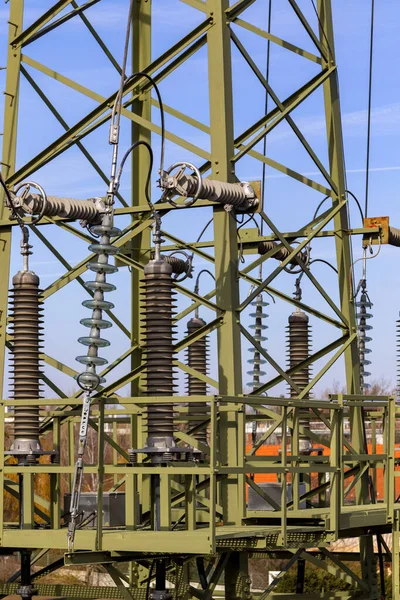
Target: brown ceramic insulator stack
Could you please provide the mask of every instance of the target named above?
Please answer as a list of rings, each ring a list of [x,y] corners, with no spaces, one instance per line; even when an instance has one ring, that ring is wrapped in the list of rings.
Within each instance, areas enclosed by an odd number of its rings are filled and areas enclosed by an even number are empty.
[[[188,346],[187,353],[187,365],[202,374],[207,375],[208,371],[208,336],[204,336]],[[203,402],[194,402],[189,404],[189,416],[194,418],[190,420],[190,427],[195,427],[206,420],[208,417],[208,412],[207,405]],[[203,396],[207,395],[207,384],[193,375],[188,374],[187,379],[187,392],[189,396]],[[194,317],[187,322],[187,334],[191,335],[206,325],[205,321],[198,317]],[[194,434],[194,438],[207,445],[207,429],[203,428]]]
[[[172,266],[162,259],[150,261],[146,266],[144,272],[143,294],[145,307],[144,328],[144,347],[146,367],[146,388],[148,396],[170,396],[174,395],[173,342],[173,322],[174,294],[172,275]],[[151,403],[148,407],[148,438],[173,437],[173,403],[158,404]]]
[[[289,316],[288,335],[288,356],[289,368],[293,368],[299,363],[304,361],[310,356],[311,344],[310,328],[308,315],[301,311],[296,311]],[[310,370],[308,366],[292,374],[291,377],[294,382],[301,391],[310,383]],[[290,397],[297,397],[296,391],[291,387],[290,392]],[[310,396],[308,392],[303,398],[308,400]]]
[[[39,279],[36,274],[31,271],[20,271],[13,277],[10,303],[12,307],[11,315],[12,319],[13,347],[11,376],[14,399],[29,399],[36,400],[41,397],[41,389],[40,380],[42,375],[40,362],[42,321],[41,317],[42,309],[40,300]],[[39,439],[39,406],[15,406],[14,429],[15,440],[13,446],[14,450],[35,450],[40,448]]]
[[[289,316],[288,335],[288,357],[289,369],[306,360],[310,355],[311,347],[311,341],[309,319],[307,315],[301,311],[295,311]],[[300,391],[304,390],[308,385],[310,381],[310,368],[306,367],[290,375],[292,379]],[[300,423],[303,426],[308,427],[309,421],[309,410],[307,408],[301,410]],[[296,398],[298,394],[293,388],[290,388],[290,397]],[[308,391],[303,398],[304,402],[310,398],[310,394]],[[304,436],[300,436],[301,440],[304,440]]]

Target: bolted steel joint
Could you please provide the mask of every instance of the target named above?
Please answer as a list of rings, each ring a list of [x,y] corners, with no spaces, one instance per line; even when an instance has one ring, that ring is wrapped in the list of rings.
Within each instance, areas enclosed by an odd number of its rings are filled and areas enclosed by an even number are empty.
[[[20,585],[22,586],[18,587],[15,593],[21,596],[22,600],[31,600],[33,596],[37,595],[37,590],[33,588],[35,587],[32,585]]]
[[[150,595],[151,600],[172,600],[172,594],[166,590],[153,590]]]

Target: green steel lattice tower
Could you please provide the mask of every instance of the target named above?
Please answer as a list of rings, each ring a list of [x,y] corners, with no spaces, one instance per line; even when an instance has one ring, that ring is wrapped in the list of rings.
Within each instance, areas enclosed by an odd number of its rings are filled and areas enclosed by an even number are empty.
[[[143,302],[140,292],[144,266],[150,258],[152,216],[144,198],[149,157],[142,151],[132,154],[130,196],[118,196],[115,208],[116,223],[125,218],[122,235],[115,242],[119,249],[118,262],[130,283],[130,322],[127,327],[118,313],[109,316],[129,341],[129,349],[111,362],[103,388],[95,393],[90,428],[96,438],[97,457],[84,468],[88,475],[97,475],[97,524],[76,531],[75,552],[65,555],[66,565],[103,564],[116,587],[58,586],[32,581],[39,594],[75,598],[146,598],[147,579],[154,577],[153,560],[163,560],[177,598],[210,598],[222,593],[227,598],[276,597],[276,581],[261,594],[250,589],[248,559],[275,558],[284,560],[281,576],[297,561],[312,565],[349,584],[341,598],[379,598],[373,537],[393,532],[392,566],[394,598],[399,598],[398,516],[395,503],[394,439],[395,409],[393,397],[367,402],[360,396],[356,314],[353,301],[352,262],[331,0],[319,0],[317,26],[311,24],[295,0],[286,3],[313,45],[312,53],[247,21],[247,10],[265,4],[260,0],[182,0],[182,8],[198,11],[198,25],[156,58],[151,56],[153,9],[151,0],[135,0],[132,17],[132,72],[145,72],[161,85],[206,47],[209,124],[200,122],[166,104],[165,114],[208,135],[208,151],[168,127],[165,140],[179,147],[184,161],[188,153],[196,156],[201,174],[215,181],[234,183],[240,160],[250,157],[303,184],[312,196],[328,197],[322,213],[290,234],[280,230],[261,206],[258,219],[264,222],[266,236],[253,228],[241,231],[241,247],[246,255],[256,253],[260,241],[275,241],[270,251],[242,268],[238,258],[238,225],[233,213],[217,202],[202,199],[178,215],[184,220],[213,207],[213,233],[208,242],[190,242],[163,230],[167,251],[185,249],[209,264],[216,277],[215,290],[202,297],[183,284],[176,284],[176,291],[192,302],[174,318],[177,324],[199,306],[213,312],[212,320],[198,332],[175,342],[176,353],[208,334],[216,337],[216,381],[176,360],[174,365],[217,389],[216,394],[194,399],[182,396],[171,397],[186,428],[176,430],[176,441],[200,449],[183,405],[191,401],[209,403],[209,447],[199,446],[207,457],[200,463],[175,462],[163,467],[143,462],[129,464],[128,448],[145,447],[146,406],[161,400],[145,396],[143,348]],[[39,63],[29,52],[72,20],[79,20],[118,74],[122,68],[91,22],[106,0],[93,0],[79,5],[73,0],[60,0],[26,26],[23,0],[10,0],[2,164],[2,174],[10,191],[27,179],[41,181],[37,171],[74,147],[80,149],[83,161],[88,161],[107,187],[108,177],[86,144],[101,126],[109,122],[116,91],[107,98],[52,68],[50,51],[47,65]],[[41,433],[67,461],[18,466],[3,457],[0,472],[0,488],[16,497],[24,514],[18,523],[6,523],[0,507],[0,543],[4,554],[20,551],[34,563],[50,548],[67,552],[67,534],[62,514],[63,494],[72,488],[74,441],[83,396],[59,389],[54,368],[71,378],[77,372],[60,358],[43,354],[46,371],[42,378],[52,392],[51,398],[30,402],[41,407]],[[322,346],[299,367],[287,370],[256,342],[241,318],[253,299],[263,290],[339,330],[336,340]],[[280,100],[241,39],[244,30],[316,66],[316,74],[287,97]],[[18,112],[25,106],[21,82],[36,92],[64,131],[29,160],[20,160],[17,145],[20,135]],[[73,267],[54,241],[53,230],[69,236],[69,245],[91,239],[73,220],[55,216],[31,226],[36,245],[44,244],[66,271],[42,292],[44,304],[73,281],[81,283],[89,256]],[[160,106],[146,77],[138,77],[125,85],[122,112],[123,123],[130,124],[132,141],[154,142],[161,130],[153,119]],[[260,97],[268,93],[271,108],[240,135],[235,134],[232,55],[239,53],[259,83]],[[0,383],[3,390],[6,352],[14,346],[7,328],[12,233],[17,235],[18,223],[9,219],[9,207],[0,202]],[[260,152],[258,144],[283,122],[289,126],[323,178],[323,185]],[[348,395],[306,402],[314,417],[325,429],[325,438],[306,430],[299,415],[303,399],[338,359],[344,360]],[[321,237],[335,238],[338,302],[334,301],[300,257],[311,241]],[[307,99],[322,92],[325,111],[327,166],[299,129],[292,114]],[[68,124],[38,82],[45,76],[89,99],[94,107],[77,122]],[[295,263],[329,306],[329,314],[293,298],[274,285],[286,266]],[[251,394],[243,395],[241,338],[253,344],[276,373]],[[111,489],[125,492],[125,513],[122,531],[103,522],[104,493]],[[364,420],[369,415],[383,428],[384,450],[366,458]],[[250,448],[246,442],[246,422],[252,419],[247,410],[257,408],[257,421],[270,423],[260,442]],[[272,462],[256,452],[278,426],[282,433],[282,451]],[[283,484],[278,505],[250,475],[275,474]],[[152,530],[150,480],[154,474],[160,477],[160,530]],[[306,389],[296,390],[292,377],[294,370],[310,366],[325,357]],[[383,471],[385,496],[379,504],[372,504],[368,489],[369,474]],[[327,457],[299,455],[299,434],[331,450]],[[341,538],[359,537],[361,551],[354,553],[335,552],[329,545]],[[266,398],[263,393],[283,381],[298,392],[294,399]],[[249,485],[273,510],[252,511],[247,504]],[[34,481],[42,473],[49,477],[50,499],[34,495]],[[1,404],[2,444],[5,437],[5,412],[8,407],[27,405],[6,396]],[[122,448],[118,434],[118,418],[129,428],[129,445]],[[165,221],[178,211],[162,199],[156,206]],[[196,585],[196,565],[208,565],[203,574],[203,586]],[[302,473],[313,483],[304,495],[298,481]],[[19,583],[0,584],[3,595],[15,592]],[[118,392],[129,383],[131,391],[122,404]],[[113,447],[113,461],[104,461],[106,443]],[[355,502],[345,507],[345,497],[355,488]],[[262,263],[268,273],[262,281],[255,274]],[[273,256],[283,248],[286,258],[277,263]],[[253,292],[243,298],[244,284],[253,285]],[[46,568],[46,574],[60,567],[59,559]],[[123,364],[123,374],[113,378],[113,370]],[[349,563],[357,558],[361,571],[354,571]],[[350,439],[344,437],[344,425],[350,423]],[[320,505],[303,504],[318,495]],[[216,592],[217,582],[224,582],[224,592]],[[46,320],[44,335],[55,325]],[[74,190],[65,188],[64,196],[74,197]],[[311,598],[328,596],[318,590]],[[292,498],[287,497],[288,482],[292,487]],[[20,488],[11,480],[18,473]],[[112,476],[113,487],[103,485]],[[362,236],[364,228],[351,231]],[[128,577],[122,566],[129,563]]]

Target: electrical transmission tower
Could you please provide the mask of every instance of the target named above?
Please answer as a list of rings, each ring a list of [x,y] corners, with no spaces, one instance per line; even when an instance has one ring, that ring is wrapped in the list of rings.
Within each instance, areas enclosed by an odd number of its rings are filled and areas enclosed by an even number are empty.
[[[279,597],[280,579],[297,564],[297,592],[309,598],[380,598],[377,562],[392,560],[393,598],[400,598],[398,513],[395,498],[395,398],[364,397],[364,339],[361,375],[359,333],[366,334],[367,295],[364,299],[361,327],[357,322],[351,240],[399,245],[396,231],[379,219],[356,228],[350,226],[331,0],[319,0],[305,9],[295,0],[284,2],[307,42],[305,49],[274,31],[274,5],[266,28],[267,3],[260,0],[180,0],[172,19],[168,7],[147,0],[121,1],[128,22],[124,60],[115,59],[116,42],[123,46],[125,25],[109,40],[95,26],[118,10],[113,2],[60,0],[27,24],[30,9],[20,0],[10,0],[2,164],[3,187],[0,208],[0,389],[5,389],[7,357],[10,363],[11,392],[0,404],[4,453],[0,469],[1,499],[14,498],[19,516],[9,523],[0,508],[1,554],[19,554],[22,568],[8,583],[0,583],[0,593],[75,598],[213,598],[219,594],[230,599]],[[115,87],[108,97],[76,81],[72,73],[85,54],[88,39],[107,63]],[[318,173],[315,179],[269,157],[268,141],[281,126],[287,127]],[[93,587],[41,583],[39,579],[65,565],[102,565],[116,585]],[[90,165],[104,192],[78,194],[65,167],[60,167],[56,194],[44,180],[71,151],[80,151],[78,165]],[[302,189],[301,201],[287,209],[285,195],[270,197],[267,186],[244,178],[249,162],[273,169]],[[284,97],[274,90],[274,63],[268,60],[271,46],[293,57],[310,77]],[[275,353],[274,331],[270,325],[268,352],[264,345],[266,295],[287,308],[289,365]],[[312,98],[320,99],[326,128],[323,151],[317,153],[296,122],[297,111]],[[245,64],[265,111],[246,115],[250,125],[238,131],[243,104],[237,106],[235,61]],[[252,590],[249,565],[261,558],[280,559],[280,573],[262,593]],[[344,364],[347,393],[319,400],[314,388],[336,363]],[[303,592],[309,565],[346,583],[344,593]],[[35,255],[49,251],[65,272],[45,287]],[[190,115],[196,77],[203,78],[201,99],[210,117],[203,122]],[[177,40],[153,58],[154,22],[165,20],[165,39]],[[39,118],[43,143],[23,129],[33,92],[44,107],[29,116],[34,132]],[[334,246],[335,258],[322,279],[315,263],[325,242]],[[62,94],[83,100],[79,120],[69,122]],[[268,72],[264,73],[249,47],[251,39],[265,42]],[[366,425],[370,421],[382,432],[383,446],[368,450]],[[252,346],[250,392],[243,388],[242,370],[249,357],[240,347]],[[355,552],[340,552],[334,543],[351,537],[360,540]],[[279,436],[279,450],[271,456],[262,452],[272,435]],[[315,333],[321,321],[334,334],[310,338],[310,321]],[[34,568],[51,549],[60,554],[45,567]],[[122,169],[131,167],[128,190],[121,185]],[[37,50],[47,43],[46,65],[37,60]],[[178,39],[189,13],[195,24]],[[184,394],[178,394],[179,372],[187,380]],[[297,275],[295,296],[287,289],[293,273]],[[47,481],[48,493],[37,492],[38,479]],[[381,535],[393,533],[391,553]],[[205,64],[201,77],[195,69],[199,55]],[[376,480],[383,481],[383,497],[376,496]],[[5,416],[14,420],[11,442]],[[280,384],[288,386],[287,398],[279,395]],[[99,157],[98,147],[108,152],[106,161]],[[256,14],[263,15],[263,23],[252,24]],[[53,50],[61,43],[63,60]],[[73,265],[70,256],[80,254],[80,261]],[[253,421],[255,436],[247,436]]]

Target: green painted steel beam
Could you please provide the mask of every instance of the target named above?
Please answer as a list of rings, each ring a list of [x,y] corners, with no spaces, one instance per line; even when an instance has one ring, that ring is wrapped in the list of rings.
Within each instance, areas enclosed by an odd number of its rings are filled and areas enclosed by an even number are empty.
[[[167,104],[163,103],[164,112],[170,114],[183,122],[192,126],[207,134],[210,134],[210,127],[201,122],[178,110],[172,107]],[[152,105],[160,108],[159,101],[153,98],[151,100]]]
[[[202,0],[179,0],[182,2],[192,7],[205,13],[207,12],[206,2]]]
[[[337,67],[326,67],[323,71],[312,79],[295,94],[292,102],[288,103],[282,102],[283,110],[279,110],[278,114],[275,116],[275,111],[271,111],[274,115],[272,122],[268,124],[271,119],[268,115],[259,122],[254,125],[240,137],[241,143],[246,139],[253,135],[260,126],[263,125],[262,131],[257,134],[237,153],[232,158],[233,162],[237,162],[251,150],[260,141],[302,103],[328,79],[335,73]]]
[[[230,21],[236,18],[243,12],[253,4],[254,4],[256,0],[236,0],[238,1],[225,9],[225,13]]]
[[[226,315],[222,315],[217,317],[212,321],[208,323],[184,338],[179,342],[174,345],[174,352],[177,353],[181,351],[190,345],[194,342],[201,339],[216,329],[220,330],[225,324]]]
[[[287,370],[285,374],[290,375],[303,368],[310,366],[314,362],[325,356],[337,348],[340,347],[348,341],[349,336],[345,334],[345,335],[331,343],[326,346],[295,366]],[[250,396],[255,395],[255,396],[260,395],[269,389],[273,387],[282,381],[283,381],[283,378],[280,374],[279,376],[262,385],[251,393]]]
[[[245,328],[243,325],[240,325],[240,331],[253,346],[267,361],[279,374],[288,384],[290,388],[300,395],[301,391],[294,381],[279,365],[270,355],[254,338]]]
[[[13,186],[49,161],[55,158],[71,146],[110,119],[111,115],[110,109],[115,101],[116,94],[113,94],[79,122],[27,163],[7,180],[8,185]],[[166,77],[195,52],[204,45],[205,41],[204,35],[211,26],[210,20],[206,19],[202,24],[197,27],[152,63],[145,71],[150,75],[154,75],[157,83]],[[146,79],[140,78],[125,86],[125,94],[137,89],[129,101],[123,102],[123,109],[127,108],[142,93],[150,87]],[[155,74],[163,66],[164,70],[159,73]]]
[[[57,2],[45,12],[27,28],[18,34],[13,41],[13,46],[16,48],[25,44],[28,43],[29,39],[39,31],[43,27],[53,19],[62,11],[71,4],[72,0],[60,0]],[[21,13],[23,10],[23,6],[21,3]]]
[[[324,98],[327,117],[326,122],[330,168],[332,177],[337,181],[340,197],[345,197],[346,183],[343,149],[343,140],[340,110],[338,81],[337,77],[330,77],[324,84]],[[335,239],[339,277],[339,289],[341,306],[346,318],[351,333],[355,333],[357,329],[353,292],[351,245],[350,237],[347,231],[348,225],[348,214],[346,210],[341,210],[336,216],[334,223],[336,230],[341,233]],[[318,9],[320,28],[319,34],[321,42],[328,45],[330,57],[324,56],[323,68],[335,61],[335,53],[331,2],[322,2],[318,0]],[[345,352],[345,358],[347,389],[349,393],[360,393],[360,369],[357,339],[355,339]],[[362,557],[361,566],[363,578],[368,584],[372,595],[378,591],[374,574],[373,543],[372,535],[362,537],[359,544]],[[351,436],[351,444],[357,452],[362,452],[366,445],[362,408],[354,407],[350,418]],[[357,502],[361,504],[368,501],[369,493],[369,480],[367,472],[356,487]]]
[[[100,104],[107,102],[107,99],[99,94],[63,75],[49,68],[28,56],[22,55],[22,62],[27,65],[80,93]],[[166,129],[165,134],[166,139],[201,157],[207,161],[209,158],[209,153]],[[146,118],[135,112],[130,111],[124,107],[121,112],[123,116],[153,132],[161,135],[161,128]]]
[[[249,66],[253,73],[261,83],[272,100],[281,111],[283,113],[285,109],[284,105],[282,104],[277,95],[263,75],[254,61],[236,34],[232,30],[231,33],[232,40],[242,56]],[[337,193],[336,186],[331,177],[318,157],[311,147],[307,140],[301,132],[292,117],[288,114],[285,118],[294,133],[320,172],[333,190],[336,195]]]
[[[314,44],[319,51],[324,61],[329,62],[329,58],[333,59],[333,57],[329,57],[331,50],[325,47],[325,37],[320,40],[317,35],[314,31],[304,15],[297,4],[295,0],[289,0],[292,7],[297,16]]]
[[[200,380],[215,388],[218,388],[218,382],[204,374],[193,368],[192,368],[178,360],[174,360],[174,364],[178,367],[183,371],[188,374],[195,377]]]
[[[25,68],[21,64],[21,72],[33,88],[65,130],[68,131],[69,127],[66,122],[50,101]],[[81,142],[77,142],[76,144],[79,149],[107,186],[109,185],[109,178],[99,166],[85,147]],[[116,195],[123,206],[127,207],[128,205],[118,191]]]
[[[121,592],[117,587],[105,586],[90,586],[75,584],[59,584],[35,584],[35,588],[40,595],[55,598],[59,597],[63,598],[67,598],[71,600],[98,600],[102,599],[107,600],[125,600]],[[15,595],[21,583],[0,583],[0,593],[4,596]],[[132,597],[136,600],[146,600],[146,591],[144,587],[143,589],[132,589]]]
[[[269,284],[294,258],[298,263],[306,275],[313,283],[323,297],[332,309],[343,322],[343,328],[346,328],[346,317],[336,305],[315,278],[299,259],[300,252],[306,247],[319,231],[334,218],[337,213],[342,210],[347,201],[335,203],[327,217],[321,221],[321,222],[296,248],[292,248],[285,238],[281,236],[279,232],[267,215],[263,213],[262,217],[271,228],[289,252],[288,256],[280,264],[242,303],[239,308],[240,312],[249,305],[263,289],[265,289]]]
[[[322,59],[318,56],[307,51],[293,44],[288,41],[274,35],[269,32],[267,32],[260,28],[239,18],[235,18],[233,21],[234,24],[239,26],[249,31],[282,47],[294,53],[310,60],[318,64],[322,64]]]
[[[119,64],[112,54],[109,49],[88,19],[84,13],[80,10],[79,16],[82,21],[85,25],[95,40],[109,60],[120,75],[122,70]],[[78,8],[80,6],[73,0],[71,3],[74,8]]]
[[[267,157],[260,153],[254,150],[250,150],[248,154],[269,166],[284,174],[309,187],[318,191],[322,194],[330,197],[334,195],[332,190],[316,182],[310,178],[304,175],[299,173],[293,169],[288,167],[269,157]],[[236,147],[240,150],[244,149],[244,144],[237,144]]]
[[[234,182],[235,178],[233,165],[231,161],[234,151],[233,110],[230,31],[226,19],[226,12],[229,8],[229,0],[207,0],[207,10],[213,14],[213,27],[207,32],[208,53],[209,95],[212,177],[218,181]],[[237,284],[237,236],[235,220],[221,206],[213,208],[216,291],[217,304],[225,311],[222,326],[218,328],[218,371],[219,393],[239,395],[242,391],[240,346],[240,334],[236,310],[239,298],[239,292]],[[221,485],[222,503],[224,514],[224,522],[231,524],[240,523],[244,510],[244,486],[243,479],[233,476],[229,482],[224,480]],[[223,461],[233,461],[233,464],[242,465],[243,457],[238,456],[238,439],[245,434],[240,428],[237,414],[233,413],[220,416],[220,442]],[[235,349],[235,352],[227,352],[226,348]]]
[[[125,360],[132,362],[122,375],[95,394],[90,424],[97,433],[97,455],[86,469],[87,475],[98,476],[97,510],[102,515],[104,483],[110,479],[113,491],[126,486],[126,527],[119,530],[102,526],[102,516],[95,527],[77,531],[76,548],[94,561],[124,553],[132,560],[132,548],[144,557],[147,578],[150,565],[149,555],[175,557],[168,575],[182,593],[198,598],[214,596],[219,578],[225,576],[227,598],[244,599],[248,580],[247,559],[251,552],[299,546],[299,557],[366,591],[373,591],[369,575],[362,579],[322,552],[311,554],[301,548],[320,547],[347,535],[363,535],[360,556],[364,571],[373,569],[374,554],[369,528],[389,531],[397,516],[394,500],[395,466],[394,439],[396,412],[393,398],[375,398],[367,402],[358,392],[355,315],[352,300],[350,236],[365,229],[350,230],[348,224],[338,94],[330,0],[318,1],[320,31],[317,35],[294,0],[289,3],[321,57],[239,19],[242,13],[258,0],[239,0],[230,6],[228,0],[182,0],[206,15],[203,22],[154,61],[150,60],[152,2],[134,2],[132,47],[133,71],[143,70],[162,82],[204,47],[208,52],[209,126],[166,104],[166,113],[210,137],[210,151],[197,147],[171,127],[166,138],[202,158],[201,173],[226,182],[236,181],[234,166],[246,154],[330,198],[332,207],[295,232],[280,232],[265,212],[260,214],[273,233],[262,237],[255,232],[242,232],[238,244],[236,220],[219,205],[199,199],[194,208],[212,207],[214,224],[213,240],[189,243],[163,231],[169,242],[163,250],[185,249],[211,264],[217,276],[216,289],[202,297],[179,283],[176,290],[194,301],[175,318],[178,322],[201,304],[214,311],[217,318],[196,334],[179,341],[173,350],[179,351],[217,329],[218,382],[175,360],[175,365],[219,389],[219,396],[144,397],[141,322],[143,307],[139,291],[144,266],[151,250],[150,235],[152,224],[149,207],[139,203],[145,185],[148,157],[140,151],[132,156],[131,205],[116,209],[114,213],[130,222],[117,242],[123,250],[119,263],[131,266],[131,325],[121,327],[130,337],[130,347],[103,371],[108,375]],[[76,144],[106,185],[109,180],[81,141],[109,120],[115,94],[107,98],[24,55],[25,65],[60,82],[99,105],[70,128],[25,67],[20,65],[20,49],[77,15],[116,71],[121,69],[102,38],[83,12],[98,0],[58,2],[23,32],[22,28],[23,6],[19,0],[11,0],[3,155],[3,173],[11,187]],[[82,402],[81,391],[68,398],[49,377],[44,379],[60,398],[1,401],[0,418],[4,423],[5,410],[13,406],[39,406],[42,431],[53,431],[55,446],[61,444],[61,427],[68,431],[68,465],[13,465],[1,458],[0,489],[17,487],[3,478],[20,473],[27,485],[23,506],[26,514],[25,531],[10,527],[0,509],[0,544],[3,550],[40,547],[66,550],[67,536],[62,524],[60,482],[64,476],[72,484],[75,438]],[[292,369],[283,370],[256,341],[255,346],[277,370],[279,374],[248,396],[242,396],[240,341],[242,333],[254,344],[254,339],[240,323],[240,281],[252,284],[258,294],[262,289],[343,331],[341,336]],[[278,251],[274,250],[239,271],[238,250],[251,251],[263,240],[275,240],[296,260],[300,248],[291,247],[295,238],[303,249],[313,238],[336,237],[340,307],[328,300],[315,273],[305,273],[336,314],[332,317],[269,286],[282,267],[274,268],[266,283],[250,274]],[[165,467],[141,460],[134,466],[117,462],[117,452],[128,462],[128,452],[119,442],[119,427],[128,429],[130,447],[144,447],[147,406],[172,402],[177,412],[176,426],[189,428],[176,436],[180,443],[199,447],[209,459],[202,463],[173,463]],[[318,65],[318,75],[281,102],[238,37],[236,25]],[[15,173],[19,77],[22,72],[66,132]],[[235,139],[233,134],[234,108],[232,94],[232,39],[262,86],[277,105]],[[254,145],[286,119],[328,184],[321,184],[255,151]],[[122,114],[131,127],[132,140],[150,141],[161,132],[150,110],[160,108],[144,78],[131,82],[125,89]],[[292,111],[322,86],[324,91],[330,172],[292,119]],[[350,396],[306,401],[313,419],[323,424],[324,435],[314,432],[298,420],[303,397],[344,353]],[[0,270],[8,275],[0,282],[0,365],[13,338],[5,336],[8,278],[12,229],[17,223],[8,221],[8,212],[0,202]],[[49,297],[74,279],[83,286],[81,277],[89,257],[73,267],[48,239],[41,226],[56,226],[88,242],[89,236],[57,216],[34,227],[38,237],[68,271],[64,277],[52,283],[43,295]],[[273,457],[258,456],[257,450],[281,426],[284,446],[299,434],[331,449],[330,456],[300,456],[293,441],[291,453]],[[248,476],[253,473],[272,473],[282,478],[282,498],[273,511],[250,511],[246,506],[247,484],[269,502],[271,498]],[[332,353],[304,391],[299,389],[297,398],[267,398],[260,394],[282,381],[293,382],[293,373]],[[50,530],[34,530],[34,474],[51,476]],[[195,556],[213,553],[220,551],[204,595],[189,585],[183,570]],[[146,530],[151,506],[148,479],[160,475],[163,525],[175,529],[158,532]],[[116,585],[106,597],[146,598],[146,585],[126,588],[124,582],[143,581],[133,570],[129,579],[113,566],[108,569]],[[361,413],[384,424],[384,451],[365,453]],[[385,470],[385,500],[378,505],[364,504],[369,500],[362,490],[368,471]],[[246,425],[251,419],[246,407],[257,409],[256,422],[267,422],[267,429],[255,445],[246,450]],[[302,495],[295,489],[292,503],[286,498],[289,473],[293,482],[318,474],[318,486]],[[329,507],[299,509],[299,502],[330,490]],[[201,401],[208,405],[209,417],[194,427],[188,404]],[[44,361],[73,377],[75,370],[45,354]],[[83,589],[58,586],[57,591],[71,598],[84,596]],[[195,434],[209,426],[209,448],[198,442]],[[342,499],[355,488],[357,504],[343,507]],[[156,207],[162,217],[174,210],[168,202],[157,202]],[[343,437],[343,425],[351,416],[352,442]],[[131,382],[131,395],[123,399],[115,392]],[[105,464],[104,446],[110,443],[113,457]],[[144,521],[138,520],[137,499],[141,501]],[[266,527],[252,525],[257,518],[265,519]],[[56,589],[41,587],[38,592],[56,594]],[[319,524],[307,528],[309,518]],[[300,547],[299,536],[308,543]],[[62,12],[71,3],[74,10]],[[332,474],[328,483],[322,476]],[[4,445],[4,427],[0,434]]]
[[[320,370],[312,379],[307,386],[303,389],[299,395],[299,399],[302,399],[315,385],[325,374],[340,357],[347,349],[349,345],[353,343],[357,336],[357,332],[355,332],[349,336],[347,340],[327,362]]]
[[[25,31],[21,36],[22,40],[21,45],[24,47],[39,39],[50,32],[54,30],[74,17],[83,13],[84,11],[98,3],[101,0],[88,0],[87,2],[64,14],[56,20],[52,19],[51,22],[39,29],[33,24],[30,29],[33,28],[33,29],[28,36]],[[69,2],[70,4],[74,2]]]

